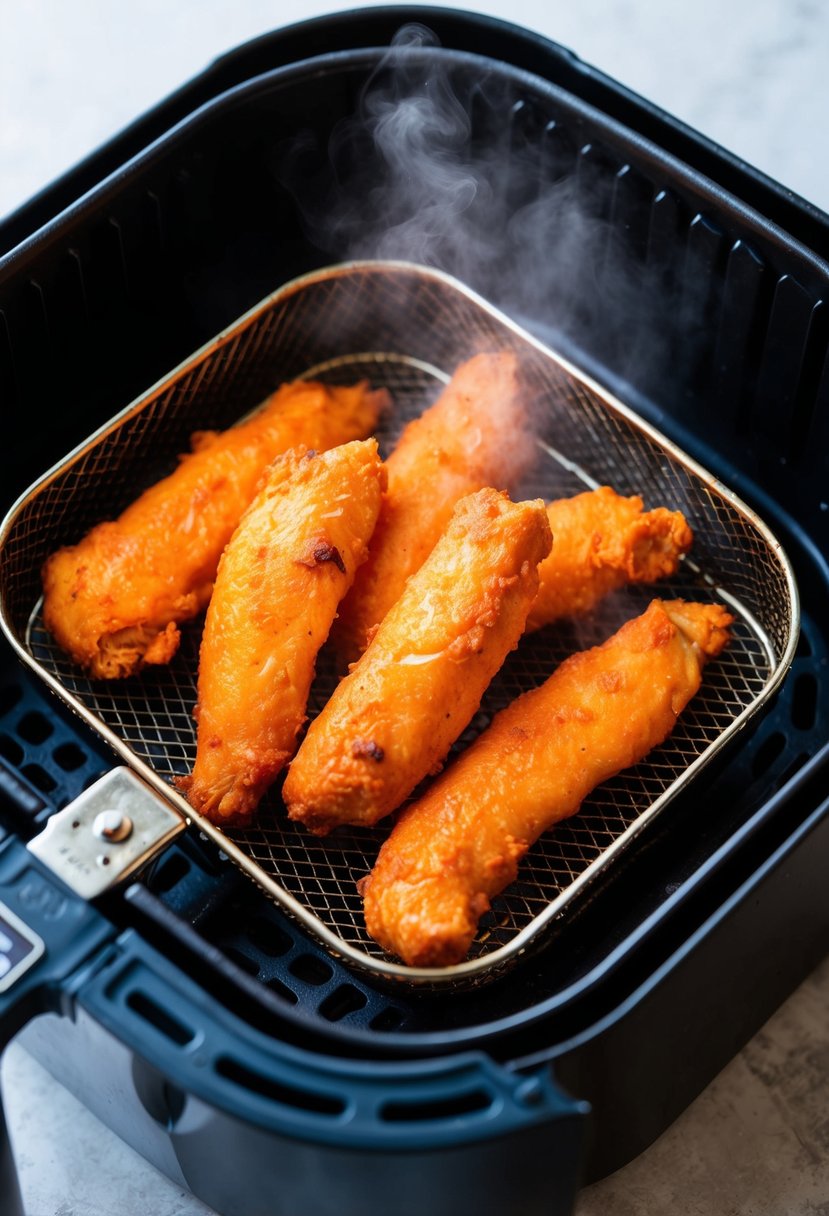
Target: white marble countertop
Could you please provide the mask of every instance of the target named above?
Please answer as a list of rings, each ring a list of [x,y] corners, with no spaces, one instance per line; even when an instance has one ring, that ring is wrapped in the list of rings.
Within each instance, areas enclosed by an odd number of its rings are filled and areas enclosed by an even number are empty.
[[[829,211],[829,162],[826,117],[829,112],[829,5],[822,0],[697,0],[691,5],[659,0],[589,0],[567,5],[544,0],[489,0],[473,7],[545,34],[689,123],[817,205]],[[135,0],[125,5],[102,0],[0,0],[0,217],[227,49],[270,28],[356,5],[293,0],[275,6],[271,0]],[[829,965],[818,970],[655,1145],[623,1171],[583,1192],[578,1216],[816,1216],[829,1212],[829,1041],[825,1013],[829,999]],[[104,1128],[15,1044],[3,1060],[3,1080],[28,1216],[204,1216],[208,1209],[155,1172]]]

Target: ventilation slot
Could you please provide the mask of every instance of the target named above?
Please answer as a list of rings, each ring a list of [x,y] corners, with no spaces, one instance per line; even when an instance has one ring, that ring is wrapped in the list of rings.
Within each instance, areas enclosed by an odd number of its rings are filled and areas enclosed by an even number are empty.
[[[266,986],[275,994],[293,1006],[297,1004],[299,999],[296,993],[294,992],[275,975],[266,981]]]
[[[45,741],[53,732],[53,726],[44,715],[36,711],[30,711],[19,721],[17,728],[17,732],[24,741],[37,745]]]
[[[692,220],[687,234],[684,265],[676,316],[676,328],[681,354],[686,361],[682,377],[687,388],[700,399],[696,418],[704,420],[713,413],[708,403],[706,389],[711,380],[714,366],[714,338],[719,324],[718,307],[726,265],[726,247],[722,230],[704,215],[698,214]],[[720,421],[715,411],[713,420]]]
[[[611,205],[612,230],[618,247],[623,247],[626,255],[634,260],[637,266],[644,265],[647,256],[648,220],[653,199],[653,188],[651,183],[629,165],[625,165],[615,174]]]
[[[771,302],[770,276],[762,259],[741,240],[732,245],[727,259],[713,369],[712,397],[717,415],[729,424],[732,433],[744,433],[748,426],[755,388],[756,373]]]
[[[390,1032],[400,1027],[404,1020],[404,1015],[402,1011],[392,1006],[388,1006],[379,1013],[370,1021],[370,1029],[380,1032]]]
[[[231,946],[224,947],[224,952],[233,962],[250,975],[255,976],[259,974],[260,968],[258,962],[248,956],[236,948]]]
[[[810,418],[803,422],[805,432],[802,441],[803,447],[800,453],[800,459],[804,468],[803,474],[804,482],[819,487],[825,487],[825,456],[829,441],[829,347],[826,352],[815,391],[815,399],[810,405]],[[826,501],[825,492],[820,495]]]
[[[316,986],[320,986],[328,982],[334,973],[332,967],[322,959],[314,955],[302,954],[292,961],[290,965],[290,972],[305,983]]]
[[[89,361],[89,336],[87,310],[81,261],[76,250],[70,248],[60,260],[51,285],[50,296],[50,314],[52,318],[56,360],[62,374],[69,383],[76,383],[84,374]]]
[[[364,1008],[367,1003],[367,999],[364,993],[351,985],[345,984],[338,987],[320,1006],[320,1014],[329,1021],[336,1022]]]
[[[16,767],[19,767],[24,758],[25,753],[16,740],[5,734],[0,734],[0,755],[12,765]]]
[[[499,184],[504,191],[504,199],[507,209],[511,213],[528,202],[528,182],[538,180],[537,158],[541,132],[544,120],[535,107],[527,101],[522,99],[514,103],[511,110],[509,126],[509,149],[507,166],[502,180]]]
[[[554,120],[546,125],[541,146],[541,176],[543,181],[551,185],[570,177],[576,160],[576,148],[571,136],[566,128]]]
[[[812,429],[812,418],[821,384],[821,376],[827,353],[827,342],[829,335],[829,319],[826,306],[819,300],[812,311],[805,350],[803,356],[793,409],[789,456],[792,461],[799,459],[806,449]]]
[[[342,1099],[330,1094],[323,1094],[290,1086],[251,1070],[230,1057],[221,1057],[216,1063],[216,1071],[226,1079],[243,1088],[267,1099],[287,1106],[321,1115],[336,1116],[343,1114],[347,1105]]]
[[[260,916],[254,918],[246,927],[246,935],[250,941],[261,953],[270,957],[280,957],[288,952],[292,945],[291,938],[273,922],[264,917]]]
[[[660,190],[656,195],[651,209],[647,251],[647,262],[654,288],[657,292],[673,298],[677,261],[677,251],[682,245],[682,235],[686,226],[685,216],[681,205],[675,196],[666,190]]]
[[[120,302],[126,294],[126,285],[120,234],[117,224],[111,218],[98,223],[90,234],[88,254],[86,261],[86,276],[87,300],[90,313],[95,320],[105,320],[117,314]]]
[[[86,755],[76,744],[69,742],[61,745],[53,751],[52,756],[56,764],[65,772],[73,772],[82,767],[86,761]]]
[[[388,1102],[381,1109],[381,1116],[385,1121],[397,1123],[410,1122],[423,1122],[455,1119],[489,1110],[492,1104],[492,1096],[481,1089],[444,1098],[422,1102]]]
[[[798,730],[808,731],[815,725],[817,709],[818,689],[817,682],[812,672],[806,672],[799,675],[795,680],[793,688],[792,711],[792,723]]]
[[[22,767],[21,771],[26,778],[39,790],[43,793],[50,793],[57,788],[57,783],[49,773],[39,765],[35,763],[31,763]]]
[[[760,371],[753,418],[755,431],[760,431],[772,443],[775,454],[790,451],[797,389],[804,363],[814,303],[802,286],[789,276],[783,276],[776,285]]]
[[[190,1043],[195,1037],[195,1033],[185,1026],[148,996],[140,991],[132,991],[127,998],[127,1005],[140,1017],[173,1042],[180,1046],[184,1046]]]
[[[25,365],[25,376],[21,376],[21,381],[30,400],[42,400],[43,390],[51,384],[54,371],[51,358],[51,343],[46,311],[44,291],[40,283],[31,278],[21,292],[17,332],[17,353],[19,357],[18,370]]]

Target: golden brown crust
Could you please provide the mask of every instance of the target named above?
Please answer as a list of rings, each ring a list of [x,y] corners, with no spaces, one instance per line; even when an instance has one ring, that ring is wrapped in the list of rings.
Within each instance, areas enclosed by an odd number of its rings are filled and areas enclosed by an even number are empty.
[[[541,687],[523,695],[496,716],[491,725],[418,801],[405,810],[382,848],[373,871],[362,883],[367,928],[380,945],[413,966],[446,966],[463,960],[490,899],[516,877],[518,863],[526,850],[551,825],[575,813],[591,789],[641,759],[670,733],[680,712],[698,689],[705,660],[718,654],[727,643],[731,616],[721,605],[654,601],[643,615],[627,623],[603,645],[571,656]]]
[[[422,565],[448,524],[455,504],[464,496],[484,487],[509,488],[532,459],[534,452],[516,358],[511,352],[479,354],[461,365],[435,403],[405,428],[387,462],[388,488],[367,561],[342,607],[333,635],[343,655],[352,660],[364,649],[371,632],[399,598],[408,577]]]
[[[400,600],[385,617],[367,650],[311,725],[284,783],[283,796],[290,816],[322,835],[340,823],[371,824],[397,807],[421,779],[442,762],[451,745],[471,719],[487,685],[521,635],[528,608],[537,589],[537,564],[549,549],[551,539],[545,511],[540,501],[512,504],[505,494],[488,488],[464,498],[456,508],[448,528],[420,570],[411,577]]]
[[[198,751],[192,776],[178,781],[194,807],[219,824],[238,823],[249,819],[262,796],[292,755],[302,723],[318,650],[326,639],[340,600],[352,582],[359,563],[364,560],[379,510],[384,474],[374,439],[346,444],[322,454],[295,449],[276,460],[222,555],[201,644],[199,673]]]
[[[539,568],[540,590],[528,616],[527,629],[534,630],[565,616],[581,615],[589,611],[607,594],[629,583],[652,582],[675,574],[681,557],[692,546],[692,532],[681,512],[658,508],[645,512],[639,496],[622,497],[608,486],[548,504],[548,516],[555,540],[552,552]]]
[[[62,647],[95,678],[129,677],[145,664],[168,662],[179,646],[178,624],[195,616],[208,603],[221,552],[254,494],[262,472],[276,455],[299,443],[321,450],[370,434],[387,399],[385,392],[372,392],[365,383],[344,389],[305,381],[282,386],[253,418],[222,433],[200,432],[193,436],[193,450],[182,458],[174,472],[148,489],[115,520],[98,524],[76,545],[60,549],[46,561],[43,573],[45,623]]]

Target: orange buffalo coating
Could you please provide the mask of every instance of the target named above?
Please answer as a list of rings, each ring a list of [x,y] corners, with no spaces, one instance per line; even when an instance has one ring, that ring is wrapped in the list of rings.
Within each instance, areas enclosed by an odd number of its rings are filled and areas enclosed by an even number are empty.
[[[148,489],[115,520],[98,524],[78,544],[60,549],[47,560],[43,571],[45,623],[61,646],[96,679],[131,676],[144,665],[168,663],[179,646],[178,623],[192,618],[208,604],[221,553],[255,492],[261,474],[273,457],[299,443],[322,450],[371,433],[388,396],[382,391],[370,391],[365,383],[350,387],[331,387],[309,381],[282,385],[254,417],[221,433],[203,432],[193,435],[193,451],[183,457],[174,472]]]
[[[399,598],[408,577],[419,569],[448,525],[455,504],[464,496],[486,486],[509,489],[535,455],[515,354],[505,353],[481,353],[461,365],[433,405],[406,426],[387,462],[388,487],[368,558],[343,605],[333,635],[342,654],[352,660],[365,648],[370,632]]]
[[[537,564],[549,552],[551,537],[542,501],[511,503],[506,494],[487,488],[464,498],[456,507],[447,530],[418,572],[410,577],[402,597],[384,619],[367,649],[310,727],[285,781],[282,794],[291,817],[321,835],[341,823],[372,824],[397,807],[425,775],[435,770],[478,707],[485,688],[523,632],[527,610],[537,590]]]
[[[548,505],[548,515],[555,541],[552,552],[539,567],[539,592],[528,616],[527,629],[533,630],[565,616],[580,615],[592,609],[601,598],[629,583],[650,582],[675,574],[681,556],[692,546],[693,534],[682,513],[661,507],[645,512],[640,496],[622,497],[608,486],[555,501]]]
[[[601,646],[573,655],[540,687],[521,696],[495,717],[492,723],[418,801],[406,809],[382,848],[373,872],[362,882],[367,929],[383,948],[414,966],[446,966],[463,960],[492,897],[516,878],[518,863],[530,844],[555,823],[575,813],[592,788],[640,760],[670,733],[680,712],[699,689],[703,664],[726,646],[731,616],[722,606],[654,600],[643,615],[629,622]]]
[[[318,652],[328,634],[340,600],[352,582],[358,565],[365,559],[379,510],[384,474],[374,439],[342,445],[324,454],[294,450],[277,459],[222,555],[207,615],[200,653],[198,693],[198,750],[192,776],[178,780],[192,805],[218,824],[245,822],[296,748]]]

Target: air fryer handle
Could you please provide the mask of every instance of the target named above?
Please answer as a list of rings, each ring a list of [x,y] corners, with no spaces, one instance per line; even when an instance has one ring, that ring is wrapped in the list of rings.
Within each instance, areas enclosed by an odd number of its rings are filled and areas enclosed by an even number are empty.
[[[182,816],[134,773],[121,766],[107,772],[67,806],[51,815],[40,833],[25,846],[12,836],[0,843],[0,1050],[34,1014],[50,1008],[59,1008],[63,988],[88,959],[96,955],[101,945],[114,936],[115,929],[90,902],[127,878],[186,827]]]
[[[39,1013],[60,1008],[62,994],[68,982],[115,932],[115,928],[90,904],[70,890],[16,839],[10,837],[0,849],[0,1048],[4,1047],[26,1022]]]
[[[28,1020],[40,1013],[59,1009],[72,983],[86,972],[91,959],[98,956],[102,946],[115,935],[115,929],[89,904],[73,893],[18,841],[11,837],[0,846],[0,1052]],[[16,1169],[0,1100],[0,1187],[4,1216],[23,1216]]]

